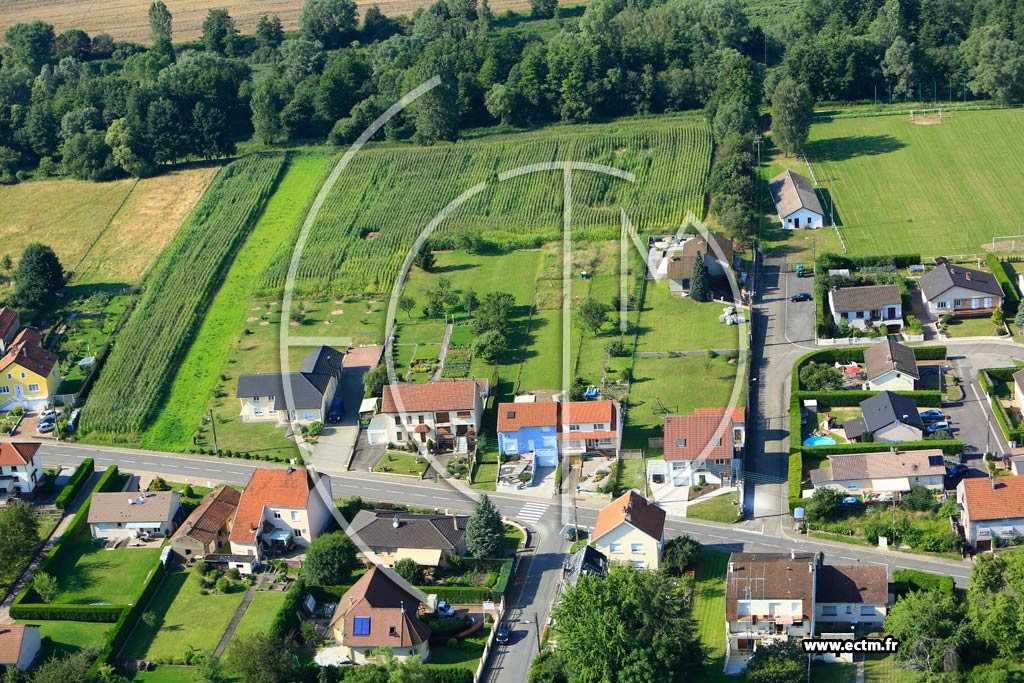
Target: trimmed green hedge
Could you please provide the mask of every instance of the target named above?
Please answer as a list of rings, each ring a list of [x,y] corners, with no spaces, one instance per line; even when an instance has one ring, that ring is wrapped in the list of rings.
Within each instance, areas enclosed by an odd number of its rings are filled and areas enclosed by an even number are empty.
[[[56,498],[55,505],[58,509],[63,510],[71,503],[88,480],[94,470],[94,460],[91,458],[87,458],[79,465],[67,484]]]
[[[503,595],[507,590],[513,576],[514,560],[510,558],[504,561],[498,574],[497,579],[492,589],[495,596]]]
[[[109,605],[99,606],[75,604],[46,604],[38,602],[23,602],[23,598],[29,596],[39,599],[31,588],[27,588],[16,600],[10,608],[10,614],[13,618],[23,620],[50,620],[112,623],[117,621],[126,605]]]
[[[829,455],[855,453],[884,452],[894,448],[910,451],[914,450],[941,449],[944,454],[951,456],[959,455],[963,452],[964,446],[963,442],[954,440],[923,440],[910,442],[890,443],[875,442],[865,443],[853,443],[803,447],[803,451],[808,455],[820,460]]]
[[[1012,318],[1016,313],[1020,304],[1020,294],[1014,281],[1006,269],[1006,264],[999,259],[996,255],[989,253],[986,258],[986,263],[1002,288],[1004,295],[1003,308],[1008,317]]]
[[[101,476],[93,490],[93,493],[102,492],[111,492],[116,491],[116,479],[119,475],[119,470],[117,465],[110,465]]]
[[[807,400],[815,400],[827,406],[834,407],[850,407],[859,406],[861,402],[881,392],[877,391],[851,390],[843,390],[839,391],[798,391],[795,395],[800,401]],[[941,407],[942,401],[942,391],[930,390],[920,391],[901,391],[893,392],[913,399],[918,407]]]
[[[1012,383],[1014,374],[1022,368],[1016,367],[1005,367],[1003,368],[991,368],[983,369],[978,375],[986,374],[990,379],[1006,383]]]
[[[295,580],[286,595],[284,602],[271,623],[267,633],[276,640],[283,640],[290,634],[299,630],[299,613],[301,609],[306,589],[305,580],[300,578]]]
[[[427,670],[432,683],[472,683],[474,679],[474,673],[468,669],[462,668],[436,668],[428,664]]]
[[[307,586],[305,590],[314,597],[318,603],[340,603],[342,596],[353,586],[349,585],[338,585],[336,586]]]
[[[113,664],[117,656],[131,634],[133,626],[138,622],[159,586],[165,574],[166,569],[159,557],[152,567],[139,594],[133,604],[125,608],[114,626],[109,633],[103,650],[93,666],[94,671],[102,664]]]
[[[469,586],[417,586],[416,588],[426,594],[437,594],[440,599],[445,599],[452,603],[477,603],[493,599],[497,593],[493,590],[485,587]]]
[[[893,588],[896,595],[901,597],[913,591],[926,590],[937,590],[953,598],[955,589],[954,579],[950,576],[940,575],[909,569],[900,569],[893,572]]]

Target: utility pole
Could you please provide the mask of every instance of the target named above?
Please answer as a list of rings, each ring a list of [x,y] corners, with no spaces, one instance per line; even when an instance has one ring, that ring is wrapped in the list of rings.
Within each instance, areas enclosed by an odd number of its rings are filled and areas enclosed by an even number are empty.
[[[213,409],[209,409],[209,416],[212,433],[214,442],[215,455],[219,456],[219,447],[217,439]]]
[[[759,248],[760,230],[763,219],[763,210],[762,206],[764,191],[762,184],[763,180],[762,176],[761,155],[762,147],[764,140],[759,130],[754,139],[754,144],[756,148],[757,158],[758,180],[757,186],[758,202],[758,211],[755,240],[755,249]]]
[[[534,621],[536,629],[536,637],[538,652],[538,656],[541,651],[541,628],[537,613],[535,610],[534,615]]]

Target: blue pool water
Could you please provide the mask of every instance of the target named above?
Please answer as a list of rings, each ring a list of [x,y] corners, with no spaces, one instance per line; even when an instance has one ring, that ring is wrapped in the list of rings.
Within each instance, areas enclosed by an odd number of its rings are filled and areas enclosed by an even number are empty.
[[[808,446],[812,446],[835,445],[836,441],[830,437],[820,436],[814,436],[804,440],[803,445]]]

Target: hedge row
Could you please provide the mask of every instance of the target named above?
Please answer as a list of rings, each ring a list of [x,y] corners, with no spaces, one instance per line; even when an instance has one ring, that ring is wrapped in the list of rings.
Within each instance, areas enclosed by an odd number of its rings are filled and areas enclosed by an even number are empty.
[[[822,254],[817,261],[818,267],[826,271],[830,269],[846,269],[855,270],[859,268],[873,268],[890,266],[898,269],[920,264],[921,260],[920,254],[897,254],[881,256],[869,256],[855,257],[828,252]]]
[[[74,500],[80,490],[88,480],[94,470],[94,460],[91,458],[87,458],[78,466],[67,484],[56,498],[55,504],[58,509],[62,510]]]
[[[936,590],[953,598],[955,589],[954,579],[950,576],[940,575],[909,569],[900,569],[893,572],[893,592],[898,596],[904,596],[910,592],[922,590]]]
[[[357,667],[350,666],[330,667],[321,668],[321,681],[334,681],[342,683],[350,678],[357,678],[361,681],[379,679],[373,676],[379,671],[381,679],[388,680],[388,674],[382,665],[365,664]],[[474,673],[468,669],[462,668],[441,668],[441,666],[427,663],[426,667],[427,675],[432,683],[473,683]]]
[[[93,666],[94,671],[102,664],[113,664],[117,656],[131,634],[133,626],[138,622],[156,591],[159,587],[165,574],[165,566],[159,557],[157,558],[147,577],[141,590],[133,604],[124,609],[116,623],[109,633],[103,650]]]
[[[799,400],[794,395],[790,402],[790,444],[788,482],[788,494],[791,510],[800,504],[802,480],[802,445],[801,412]]]
[[[512,578],[514,566],[514,560],[510,558],[504,561],[498,574],[497,579],[492,589],[495,596],[499,596],[505,593]]]
[[[986,263],[1002,288],[1004,295],[1003,308],[1008,317],[1012,318],[1016,313],[1020,304],[1020,296],[1016,284],[1007,272],[1005,264],[994,254],[989,253],[986,258]]]
[[[1021,369],[1018,367],[1008,367],[1004,368],[991,368],[982,370],[978,375],[987,375],[990,380],[994,380],[1006,383],[1012,383],[1014,374]],[[990,394],[994,385],[990,382],[986,390]]]
[[[306,590],[305,580],[300,578],[295,580],[287,593],[283,604],[274,617],[268,630],[268,634],[274,639],[283,640],[290,634],[299,630],[299,614],[301,610]],[[332,602],[340,602],[340,593],[338,598]]]
[[[416,586],[418,590],[426,594],[437,594],[440,599],[445,599],[452,603],[478,603],[496,598],[499,594],[493,589],[474,586]]]
[[[436,668],[428,664],[427,670],[432,683],[472,683],[474,680],[474,673],[468,669],[460,668]]]
[[[794,393],[798,400],[813,400],[830,407],[852,407],[857,406],[867,399],[882,392],[859,390],[841,391],[798,391]],[[900,395],[912,398],[918,407],[942,407],[942,392],[935,390],[921,390],[919,391],[903,391],[893,392]]]
[[[115,490],[119,473],[118,466],[111,464],[101,476],[93,490],[93,493],[102,492],[111,492]]]
[[[923,440],[916,441],[894,443],[880,442],[839,444],[818,446],[806,446],[802,448],[806,455],[821,459],[829,455],[857,453],[883,452],[895,447],[902,451],[933,449],[941,449],[946,456],[958,456],[964,451],[964,442],[953,440]]]

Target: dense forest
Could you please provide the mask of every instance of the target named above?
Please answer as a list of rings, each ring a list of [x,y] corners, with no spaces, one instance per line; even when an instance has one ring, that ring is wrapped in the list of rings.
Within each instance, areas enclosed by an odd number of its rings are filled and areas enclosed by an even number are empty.
[[[161,0],[150,6],[151,44],[120,43],[75,29],[58,34],[42,21],[14,25],[6,32],[0,58],[0,179],[11,183],[29,174],[104,179],[120,175],[149,176],[165,163],[233,154],[236,143],[252,138],[261,143],[308,141],[350,142],[383,110],[411,88],[438,73],[444,82],[387,125],[381,136],[424,143],[457,139],[464,130],[502,123],[516,128],[554,121],[590,121],[625,115],[704,109],[720,143],[731,133],[753,129],[758,111],[769,108],[780,81],[807,87],[816,102],[890,98],[947,96],[957,91],[1005,102],[1024,98],[1024,0],[803,0],[798,10],[762,27],[749,23],[742,0],[593,0],[584,8],[559,8],[550,0],[534,0],[532,17],[509,14],[493,17],[485,0],[440,0],[410,17],[386,17],[373,5],[360,14],[352,0],[306,0],[297,34],[286,34],[275,16],[262,18],[255,36],[240,36],[226,10],[211,9],[200,42],[173,44],[173,18]]]

